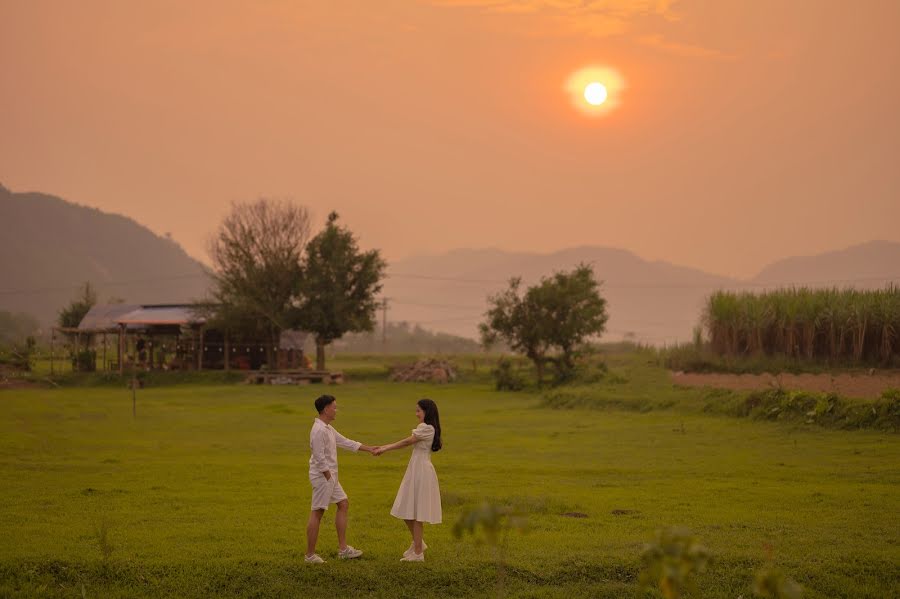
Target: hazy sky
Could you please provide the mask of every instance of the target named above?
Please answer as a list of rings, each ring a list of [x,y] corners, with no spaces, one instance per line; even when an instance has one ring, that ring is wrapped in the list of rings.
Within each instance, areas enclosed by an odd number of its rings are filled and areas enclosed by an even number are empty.
[[[233,202],[265,196],[290,198],[311,208],[319,223],[335,208],[368,248],[379,247],[390,259],[463,247],[548,251],[579,245],[605,245],[726,275],[749,276],[773,259],[834,249],[871,239],[900,240],[900,37],[900,2],[821,0],[382,0],[296,2],[0,0],[0,182],[14,191],[42,191],[134,218],[159,233],[169,232],[194,256],[206,260],[205,241]],[[626,83],[618,107],[597,119],[575,110],[563,88],[571,73],[588,64],[616,68]]]

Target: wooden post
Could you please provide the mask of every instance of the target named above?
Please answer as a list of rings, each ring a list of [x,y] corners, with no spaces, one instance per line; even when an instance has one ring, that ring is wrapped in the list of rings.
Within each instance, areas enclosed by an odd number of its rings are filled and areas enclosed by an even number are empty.
[[[105,331],[103,334],[103,371],[108,371],[107,350],[107,335]]]
[[[120,377],[124,375],[124,365],[125,343],[125,339],[124,335],[125,331],[125,325],[120,323],[119,328],[118,351],[118,365]]]
[[[54,350],[54,346],[55,330],[51,328],[50,349],[50,373],[52,377],[54,374],[54,359],[53,354]]]
[[[154,367],[153,358],[153,342],[152,332],[148,332],[148,339],[146,343],[148,354],[148,360],[149,370],[152,371]]]
[[[230,372],[230,366],[229,341],[228,332],[227,329],[224,333],[224,368],[225,372]]]
[[[203,343],[204,333],[202,325],[199,329],[199,339],[198,352],[197,357],[198,371],[202,371],[203,365]]]
[[[382,331],[382,353],[386,354],[387,352],[386,323],[388,306],[388,298],[384,297],[382,305],[383,310]]]

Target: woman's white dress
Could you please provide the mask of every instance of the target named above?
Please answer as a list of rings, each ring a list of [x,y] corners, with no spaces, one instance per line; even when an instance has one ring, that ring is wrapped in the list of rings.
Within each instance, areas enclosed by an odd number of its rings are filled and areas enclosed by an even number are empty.
[[[413,445],[411,457],[390,514],[403,520],[413,520],[435,524],[441,523],[442,517],[440,494],[437,476],[431,461],[431,448],[434,436],[434,427],[421,422],[411,433],[419,440]]]

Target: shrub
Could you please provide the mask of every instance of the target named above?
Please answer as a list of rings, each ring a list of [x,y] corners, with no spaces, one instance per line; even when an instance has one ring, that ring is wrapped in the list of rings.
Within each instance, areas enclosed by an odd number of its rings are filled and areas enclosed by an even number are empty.
[[[519,391],[525,388],[526,382],[524,378],[515,368],[512,362],[506,358],[501,358],[497,363],[497,367],[492,372],[495,379],[496,389],[498,390]]]
[[[77,352],[72,356],[73,370],[81,372],[92,372],[96,371],[96,362],[97,354],[96,350],[85,349]]]

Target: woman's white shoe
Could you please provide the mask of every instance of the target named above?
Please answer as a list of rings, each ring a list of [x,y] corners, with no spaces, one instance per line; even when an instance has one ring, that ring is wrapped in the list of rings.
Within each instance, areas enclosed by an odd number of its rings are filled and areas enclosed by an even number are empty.
[[[425,560],[424,553],[424,549],[422,553],[413,553],[409,555],[406,555],[399,561],[404,562],[424,562]]]
[[[411,543],[410,547],[404,552],[403,556],[406,557],[413,554],[414,552],[414,543]],[[427,544],[423,541],[422,543],[422,547],[423,553],[428,548]]]

